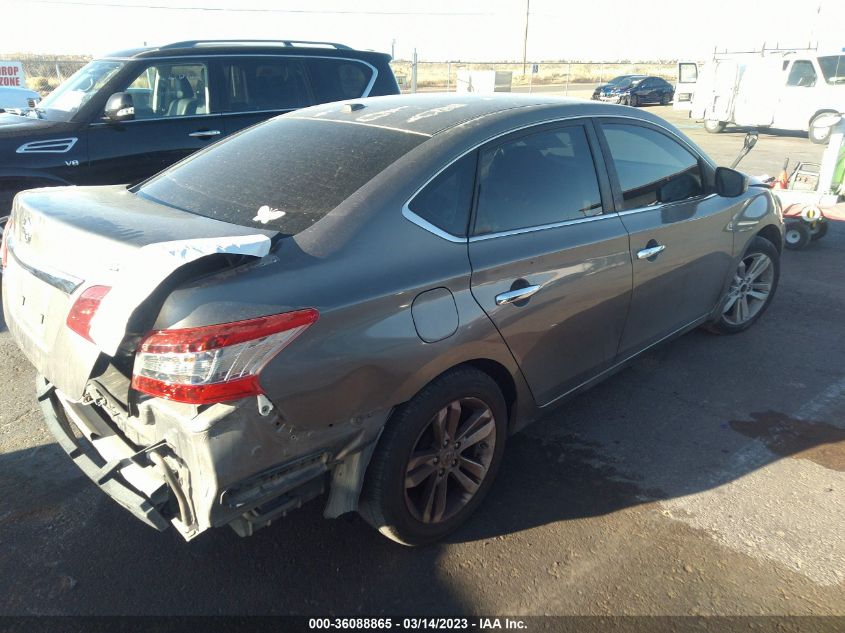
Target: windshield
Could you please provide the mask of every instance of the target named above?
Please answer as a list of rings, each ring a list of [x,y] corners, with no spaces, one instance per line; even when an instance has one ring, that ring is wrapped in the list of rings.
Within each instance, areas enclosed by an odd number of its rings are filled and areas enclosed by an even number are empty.
[[[82,68],[61,84],[39,103],[34,113],[40,118],[59,121],[67,121],[107,82],[122,68],[124,62],[110,61],[93,61]]]
[[[288,235],[294,235],[311,226],[395,161],[425,140],[425,136],[383,128],[285,116],[271,120],[232,137],[179,163],[138,187],[135,192],[145,198],[196,214],[243,226],[277,230]]]
[[[845,84],[845,55],[824,56],[818,58],[822,73],[825,79],[828,84]]]
[[[617,87],[622,88],[627,88],[637,84],[642,81],[643,77],[627,77],[620,81],[617,85]]]
[[[618,85],[624,82],[629,79],[629,76],[619,76],[612,79],[607,83],[610,85],[614,85],[612,86]]]

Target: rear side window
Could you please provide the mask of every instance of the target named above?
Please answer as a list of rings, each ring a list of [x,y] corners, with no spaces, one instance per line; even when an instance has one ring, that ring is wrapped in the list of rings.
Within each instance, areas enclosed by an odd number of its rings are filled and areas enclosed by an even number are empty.
[[[656,204],[674,202],[702,195],[703,189],[701,169],[697,158],[680,144],[662,133],[645,127],[621,124],[603,124],[603,129],[622,192],[625,210],[645,207]]]
[[[289,235],[296,234],[314,224],[391,164],[425,140],[425,136],[369,126],[285,117],[280,117],[248,129],[194,155],[163,172],[134,190],[143,197],[196,214],[239,225],[276,230]]]
[[[363,96],[373,76],[373,69],[369,66],[359,62],[345,60],[312,58],[306,62],[309,72],[316,100],[320,103],[356,98]]]
[[[277,58],[246,59],[224,63],[223,68],[225,87],[223,94],[223,112],[242,112],[272,110],[285,110],[303,108],[317,103],[309,83],[304,63],[301,59],[276,57]]]
[[[425,220],[444,231],[453,235],[462,237],[466,236],[473,193],[476,165],[476,153],[472,152],[457,161],[437,176],[421,191],[413,199],[408,206],[410,210]]]
[[[787,83],[788,86],[804,87],[811,87],[815,85],[817,77],[816,72],[811,62],[804,60],[799,60],[794,62],[788,76]]]
[[[564,128],[531,134],[483,151],[480,160],[480,184],[474,233],[479,235],[539,226],[598,215],[602,212],[601,198],[592,156],[585,130],[582,126],[571,126]]]

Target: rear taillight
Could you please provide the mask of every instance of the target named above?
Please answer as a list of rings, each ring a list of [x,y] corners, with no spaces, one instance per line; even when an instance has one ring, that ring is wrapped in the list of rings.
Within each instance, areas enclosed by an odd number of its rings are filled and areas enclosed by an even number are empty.
[[[319,313],[312,308],[298,311],[203,327],[153,331],[140,343],[134,362],[132,387],[140,392],[174,401],[193,404],[211,404],[264,393],[257,377],[268,362],[318,319]]]
[[[11,233],[13,225],[13,220],[10,218],[2,228],[3,232],[2,242],[0,242],[0,268],[5,269],[7,265],[8,255],[8,243]]]
[[[91,321],[100,305],[101,302],[111,289],[109,286],[92,286],[83,291],[71,308],[66,319],[66,324],[70,329],[89,341],[93,342],[90,333]]]

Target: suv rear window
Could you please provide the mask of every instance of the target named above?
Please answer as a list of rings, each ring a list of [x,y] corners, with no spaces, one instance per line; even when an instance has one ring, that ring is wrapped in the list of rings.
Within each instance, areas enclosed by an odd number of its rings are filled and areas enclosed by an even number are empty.
[[[425,140],[425,136],[369,126],[287,117],[280,117],[251,128],[192,156],[137,187],[134,191],[143,197],[196,214],[235,224],[273,230],[292,235],[307,229],[391,164]]]

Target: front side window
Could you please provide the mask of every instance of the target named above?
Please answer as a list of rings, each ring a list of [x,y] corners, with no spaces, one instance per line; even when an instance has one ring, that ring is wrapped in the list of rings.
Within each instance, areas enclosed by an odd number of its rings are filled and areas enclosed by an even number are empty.
[[[136,120],[201,115],[210,113],[208,71],[205,63],[189,62],[180,63],[163,63],[146,67],[128,86],[125,91],[132,94]]]
[[[481,155],[479,172],[480,184],[474,234],[479,235],[539,226],[594,216],[602,213],[602,204],[592,155],[584,126],[577,125],[523,136],[509,142],[484,150]]]
[[[61,84],[43,100],[38,105],[35,112],[40,118],[58,121],[69,121],[77,111],[97,93],[125,65],[122,61],[92,61],[78,71]]]
[[[845,83],[845,55],[835,55],[833,56],[825,56],[817,58],[825,81],[829,84],[833,85]]]
[[[698,158],[676,141],[661,133],[646,127],[623,124],[603,124],[602,126],[623,195],[623,208],[627,210],[678,201],[699,196],[703,194],[703,180]]]
[[[223,111],[228,112],[245,112],[275,110],[291,110],[316,104],[303,61],[295,58],[240,59],[223,65],[225,86]]]
[[[414,198],[407,206],[411,211],[433,225],[452,235],[466,237],[473,194],[476,166],[476,152],[472,152],[451,165],[437,176],[421,191]]]
[[[794,62],[788,76],[787,83],[788,86],[803,87],[811,87],[815,85],[817,77],[816,71],[810,61],[803,60],[799,60]]]

